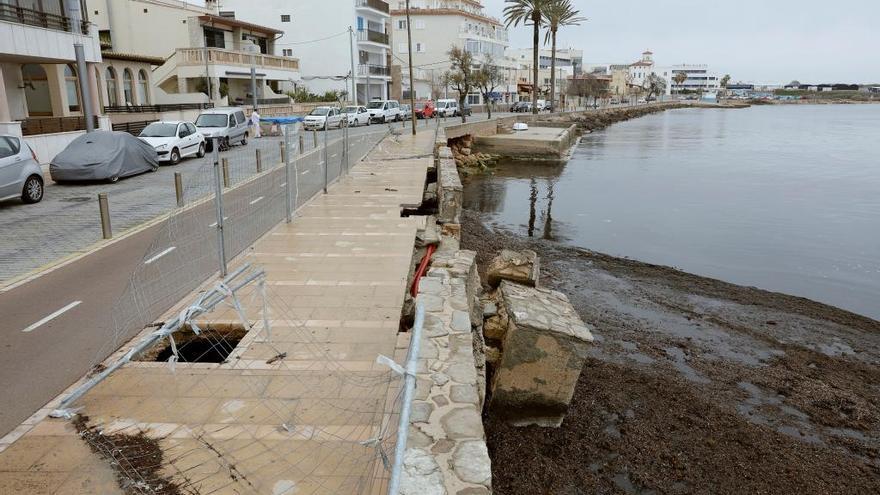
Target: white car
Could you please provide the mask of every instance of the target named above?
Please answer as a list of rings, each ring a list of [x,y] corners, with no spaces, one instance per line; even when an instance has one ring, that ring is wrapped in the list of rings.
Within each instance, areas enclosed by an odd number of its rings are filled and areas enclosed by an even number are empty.
[[[16,198],[20,198],[25,203],[37,203],[42,199],[44,191],[44,181],[40,165],[34,152],[20,137],[9,135],[0,135],[0,201]]]
[[[349,126],[370,125],[371,123],[371,119],[369,111],[363,106],[347,106],[341,112],[347,116]]]
[[[303,125],[306,130],[314,130],[319,129],[326,130],[332,127],[342,127],[343,115],[338,107],[320,106],[313,109],[304,119]]]
[[[435,106],[435,113],[440,116],[447,117],[455,117],[458,113],[458,101],[453,99],[438,99]]]
[[[157,151],[158,161],[165,162],[175,165],[179,163],[181,159],[189,156],[204,157],[206,149],[206,141],[204,136],[196,129],[195,125],[189,122],[177,121],[159,121],[147,125],[138,137],[149,144]]]
[[[367,106],[372,122],[385,123],[395,121],[402,120],[400,105],[396,100],[373,100]]]

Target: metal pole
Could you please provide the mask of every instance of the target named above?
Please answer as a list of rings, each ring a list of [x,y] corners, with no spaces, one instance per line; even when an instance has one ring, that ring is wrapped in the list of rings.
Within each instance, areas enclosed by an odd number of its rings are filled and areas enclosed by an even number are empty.
[[[251,80],[252,102],[252,110],[256,112],[258,104],[257,91],[256,78],[255,55],[251,53]]]
[[[352,91],[350,99],[355,106],[359,103],[357,102],[356,83],[355,67],[354,56],[355,50],[354,33],[353,28],[349,25],[349,29],[350,53],[351,75],[352,81],[351,86],[351,91]]]
[[[298,139],[298,144],[299,149],[298,151],[301,155],[304,151],[304,138],[303,134],[299,134]]]
[[[416,305],[416,312],[415,319],[408,357],[405,367],[403,401],[398,424],[398,431],[394,455],[394,462],[390,477],[388,495],[399,495],[400,479],[406,447],[410,421],[411,409],[415,388],[418,358],[425,312],[423,304],[419,301]]]
[[[222,158],[222,179],[223,187],[226,188],[230,187],[230,178],[228,158]]]
[[[206,75],[206,87],[207,89],[209,102],[213,102],[213,96],[211,82],[209,67],[209,50],[207,44],[207,37],[204,42],[205,42],[205,48],[204,52]]]
[[[412,136],[417,135],[415,109],[415,99],[414,92],[415,94],[413,69],[412,50],[412,44],[410,18],[410,0],[406,0],[407,37],[408,39],[408,54],[410,97],[410,102],[412,126]]]
[[[222,202],[222,192],[223,188],[221,180],[221,174],[219,156],[219,146],[220,142],[219,138],[214,138],[213,153],[213,163],[215,183],[215,196],[216,218],[218,249],[218,254],[220,265],[220,271],[221,277],[227,277],[227,266],[225,252],[224,229],[224,224]]]
[[[256,169],[257,173],[262,173],[261,150],[256,148],[255,153],[256,165]]]
[[[182,176],[181,172],[174,172],[174,180],[175,188],[177,203],[178,207],[183,207],[185,203],[184,198],[184,194]]]
[[[282,156],[286,158],[283,162],[285,165],[285,172],[286,208],[286,223],[292,223],[292,189],[290,167],[291,156],[290,151],[291,126],[295,126],[297,124],[289,124],[284,127],[284,149],[285,153]]]
[[[286,149],[286,143],[284,142],[279,142],[280,153],[281,161],[282,163],[286,163],[286,156],[287,158]]]
[[[74,43],[75,58],[77,70],[77,79],[82,101],[80,106],[84,117],[87,132],[91,132],[95,130],[94,122],[95,118],[92,103],[92,97],[91,88],[89,82],[88,69],[86,65],[84,53],[84,48],[82,43]],[[83,26],[80,2],[77,0],[67,0],[67,13],[71,23],[74,27],[76,33],[82,34],[82,26]]]
[[[105,239],[112,239],[112,231],[110,217],[108,198],[107,193],[99,193],[98,198],[100,215],[103,237]]]
[[[328,140],[329,128],[323,132],[323,152],[324,174],[324,186],[323,191],[325,195],[327,193],[328,179],[329,170],[328,155]]]

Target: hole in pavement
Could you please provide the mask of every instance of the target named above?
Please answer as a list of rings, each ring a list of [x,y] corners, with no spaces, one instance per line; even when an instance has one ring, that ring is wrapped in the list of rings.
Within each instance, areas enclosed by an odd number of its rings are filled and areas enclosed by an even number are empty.
[[[224,363],[232,352],[247,333],[246,329],[240,325],[199,325],[200,332],[197,336],[188,326],[172,334],[177,348],[179,362],[198,363]],[[174,353],[169,339],[165,338],[139,356],[136,361],[166,362]]]

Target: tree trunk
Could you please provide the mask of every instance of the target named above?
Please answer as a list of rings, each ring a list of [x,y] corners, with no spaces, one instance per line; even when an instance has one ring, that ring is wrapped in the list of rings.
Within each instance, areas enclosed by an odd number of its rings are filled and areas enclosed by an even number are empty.
[[[463,96],[461,92],[459,94],[459,111],[462,123],[466,123],[466,117],[464,109],[464,101],[465,103],[467,97],[467,93],[466,92]]]
[[[540,25],[541,15],[539,12],[537,15],[533,15],[533,22],[534,26],[533,33],[533,82],[532,111],[533,115],[538,113],[537,103],[538,101],[538,76],[539,72],[538,67],[539,53],[538,55],[539,45]]]
[[[555,101],[556,70],[556,63],[555,59],[556,51],[556,40],[557,28],[551,28],[552,42],[551,54],[551,58],[550,99],[549,97],[550,104],[554,112],[557,111]]]
[[[489,93],[488,91],[484,97],[484,103],[486,107],[487,115],[487,119],[491,119],[492,118],[491,113],[491,101],[489,97]]]

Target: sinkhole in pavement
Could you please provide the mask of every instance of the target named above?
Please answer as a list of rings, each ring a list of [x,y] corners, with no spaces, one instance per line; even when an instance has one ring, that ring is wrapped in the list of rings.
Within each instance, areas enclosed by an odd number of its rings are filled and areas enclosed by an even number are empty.
[[[189,325],[171,334],[177,349],[179,363],[225,363],[229,356],[247,333],[247,329],[240,325],[199,325],[199,331],[197,335]],[[137,361],[164,362],[168,361],[173,355],[173,348],[170,339],[165,338],[137,357]]]

